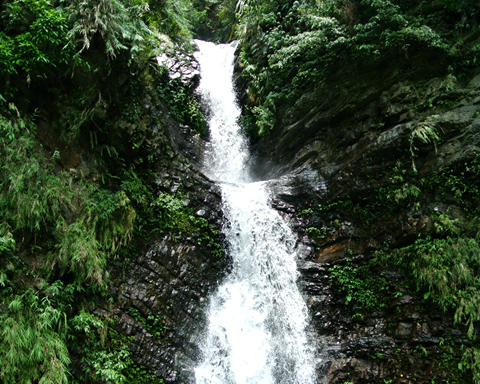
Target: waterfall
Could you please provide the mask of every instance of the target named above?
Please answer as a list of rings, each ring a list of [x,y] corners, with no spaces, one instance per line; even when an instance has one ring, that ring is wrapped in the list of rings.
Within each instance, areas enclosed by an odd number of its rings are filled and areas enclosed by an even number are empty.
[[[195,54],[201,68],[200,92],[209,109],[210,146],[206,154],[206,173],[220,184],[222,195],[222,207],[225,219],[223,230],[227,241],[227,249],[233,261],[233,269],[209,300],[207,329],[200,348],[202,354],[200,363],[195,369],[196,384],[312,384],[316,382],[313,350],[306,336],[307,318],[307,308],[296,284],[297,274],[294,246],[296,240],[289,225],[270,204],[270,196],[266,182],[253,182],[248,169],[248,147],[238,123],[240,110],[237,104],[232,80],[235,45],[215,45],[209,42],[197,41],[199,51]]]

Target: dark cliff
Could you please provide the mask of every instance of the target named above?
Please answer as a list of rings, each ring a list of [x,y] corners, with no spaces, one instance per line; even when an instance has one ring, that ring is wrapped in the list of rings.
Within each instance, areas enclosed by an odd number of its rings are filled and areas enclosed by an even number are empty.
[[[271,179],[275,207],[290,217],[299,237],[300,284],[311,312],[312,334],[319,344],[319,380],[331,383],[429,383],[433,382],[474,383],[472,368],[475,364],[468,352],[476,349],[476,321],[464,316],[459,311],[467,312],[467,306],[457,294],[476,283],[456,280],[453,263],[462,263],[469,274],[476,274],[476,222],[478,202],[479,98],[479,81],[475,73],[460,80],[445,74],[418,72],[413,77],[404,73],[424,61],[420,58],[412,62],[377,66],[354,73],[345,68],[335,77],[318,83],[284,111],[271,134],[253,144],[259,179]],[[199,357],[196,348],[208,294],[228,270],[228,260],[213,258],[188,237],[166,238],[153,241],[137,258],[128,263],[116,291],[120,304],[117,310],[122,331],[134,338],[134,355],[137,362],[156,372],[168,382],[190,383],[193,368]],[[167,184],[169,178],[185,184],[193,205],[207,212],[218,212],[219,198],[215,189],[194,164],[186,168],[176,161],[160,172]],[[185,163],[201,156],[201,147],[189,143],[191,134],[173,136],[172,146]],[[149,325],[138,316],[137,309],[145,319],[152,313],[161,314],[165,329],[156,337]],[[438,281],[445,281],[453,288],[448,293],[440,290]],[[217,229],[221,218],[212,215],[209,220]]]
[[[478,77],[473,75],[461,82],[447,77],[420,76],[403,82],[394,66],[355,74],[344,73],[341,81],[318,84],[314,91],[305,94],[286,113],[272,135],[254,144],[259,177],[271,179],[275,207],[290,217],[299,237],[299,267],[303,278],[299,281],[310,309],[313,327],[312,333],[319,345],[319,377],[330,383],[424,383],[437,382],[468,383],[473,381],[465,351],[476,347],[475,331],[469,336],[467,319],[456,318],[456,296],[448,298],[454,303],[445,306],[435,286],[435,277],[421,275],[429,273],[423,253],[444,259],[439,246],[447,253],[449,245],[461,255],[462,239],[475,238],[478,178],[479,116]],[[120,306],[116,310],[122,332],[134,337],[134,355],[138,362],[161,375],[168,382],[189,382],[198,357],[196,348],[208,294],[228,270],[228,260],[214,258],[189,238],[164,236],[145,248],[140,255],[127,263],[122,276],[115,275]],[[174,179],[184,185],[193,205],[206,212],[218,212],[219,197],[214,186],[202,176],[196,165],[185,167],[192,159],[201,157],[201,146],[192,142],[191,135],[174,134],[171,144],[181,161],[162,161],[163,183],[175,185]],[[138,316],[137,309],[145,319],[152,313],[160,314],[165,329],[155,336],[148,324]],[[433,126],[438,137],[430,142],[414,136],[415,128]],[[217,229],[222,218],[212,215],[209,220]],[[464,259],[465,268],[475,270],[475,263]],[[444,269],[440,260],[434,268]]]

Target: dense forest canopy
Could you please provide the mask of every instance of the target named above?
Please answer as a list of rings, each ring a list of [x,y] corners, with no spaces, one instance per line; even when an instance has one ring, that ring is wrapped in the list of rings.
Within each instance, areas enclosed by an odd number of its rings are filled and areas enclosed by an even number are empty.
[[[283,113],[300,95],[343,68],[360,70],[368,65],[381,66],[393,61],[405,62],[406,76],[412,78],[426,71],[460,82],[478,68],[480,57],[480,3],[476,0],[324,0],[270,1],[164,0],[153,2],[141,0],[2,0],[0,7],[0,298],[0,380],[4,383],[162,383],[162,379],[136,365],[131,358],[128,338],[115,331],[113,319],[92,313],[93,302],[106,306],[113,300],[108,291],[110,263],[131,256],[144,240],[161,233],[203,233],[207,241],[216,235],[205,220],[194,217],[179,193],[170,195],[155,183],[155,150],[169,154],[169,146],[152,138],[151,117],[145,112],[144,101],[154,93],[163,113],[167,109],[174,119],[204,135],[205,121],[191,84],[169,79],[168,70],[157,65],[155,57],[162,52],[173,57],[191,55],[193,37],[225,42],[238,38],[241,42],[240,60],[246,96],[244,126],[253,139],[272,133]],[[453,235],[444,243],[438,238],[431,244],[421,243],[410,252],[424,255],[420,268],[430,274],[432,247],[465,248],[468,277],[459,277],[440,301],[449,310],[458,299],[463,303],[455,316],[472,328],[480,320],[478,290],[472,283],[479,247],[474,236],[456,239]],[[478,382],[480,373],[480,349],[469,349],[463,368],[473,368]],[[212,253],[219,252],[218,245],[211,241]]]

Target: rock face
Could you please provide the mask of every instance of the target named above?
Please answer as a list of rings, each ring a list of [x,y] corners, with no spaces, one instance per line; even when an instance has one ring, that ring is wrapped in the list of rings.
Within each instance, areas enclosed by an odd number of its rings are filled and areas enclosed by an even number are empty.
[[[311,310],[312,323],[320,344],[319,378],[328,383],[391,383],[472,382],[471,373],[458,373],[457,367],[463,348],[471,345],[464,327],[454,324],[452,313],[445,313],[417,292],[415,285],[407,287],[407,278],[401,268],[371,263],[387,242],[390,250],[412,244],[420,236],[439,236],[435,229],[435,215],[446,215],[459,222],[465,222],[465,209],[450,197],[433,190],[410,191],[416,198],[408,194],[407,174],[425,180],[442,170],[453,169],[472,160],[480,151],[480,104],[478,76],[462,85],[449,77],[400,82],[394,72],[380,71],[376,79],[373,73],[357,74],[356,79],[319,84],[313,92],[303,96],[293,108],[284,111],[271,136],[256,143],[257,158],[265,159],[265,165],[259,168],[260,177],[277,179],[272,184],[278,209],[290,215],[299,237],[301,285]],[[351,289],[354,293],[366,288],[361,281],[382,281],[382,286],[373,288],[389,293],[386,301],[377,307],[362,308],[342,286],[342,275],[336,279],[331,275],[340,271],[364,271],[353,280],[359,287]],[[421,140],[417,134],[427,127],[433,128],[438,137],[431,140]]]
[[[177,239],[166,237],[150,245],[148,251],[128,264],[124,275],[125,283],[119,288],[119,302],[120,302],[118,323],[126,335],[135,337],[132,351],[138,364],[149,369],[167,382],[190,382],[193,363],[197,357],[197,345],[204,320],[203,314],[207,303],[206,298],[226,269],[221,260],[212,259],[206,250],[199,247],[191,240],[185,239],[181,242]],[[155,330],[150,330],[147,323],[137,320],[135,313],[140,313],[142,318],[149,318],[153,313],[162,324],[155,324]]]
[[[322,361],[318,376],[326,378],[327,383],[382,383],[389,380],[396,383],[428,383],[432,380],[439,382],[446,382],[452,378],[448,362],[457,359],[462,345],[470,345],[464,333],[453,325],[451,317],[434,308],[425,309],[420,298],[406,294],[391,302],[386,309],[354,315],[355,309],[345,304],[345,297],[339,294],[328,278],[332,264],[306,263],[301,266],[301,270],[316,332],[323,345],[320,354]],[[391,271],[385,271],[383,275],[388,276],[390,285],[395,285],[403,277]],[[448,348],[442,344],[446,339],[449,343]]]

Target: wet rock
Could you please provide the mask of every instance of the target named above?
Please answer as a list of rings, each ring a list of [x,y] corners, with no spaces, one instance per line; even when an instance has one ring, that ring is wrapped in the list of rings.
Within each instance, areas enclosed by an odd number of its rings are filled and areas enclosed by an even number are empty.
[[[203,249],[195,244],[180,243],[174,238],[167,236],[150,246],[147,252],[126,263],[124,270],[124,283],[117,288],[120,315],[117,323],[127,335],[134,337],[132,353],[137,364],[158,372],[166,382],[188,382],[192,373],[191,368],[198,359],[198,343],[205,320],[204,315],[208,296],[228,270],[225,259],[211,257],[207,249]],[[164,329],[161,339],[148,333],[142,324],[132,318],[130,308],[137,309],[146,319],[150,314],[161,315]]]
[[[317,255],[315,261],[318,263],[327,263],[338,260],[348,254],[347,252],[350,248],[350,243],[347,241],[340,243],[336,243],[332,245],[324,247]]]
[[[425,307],[421,297],[414,292],[404,293],[401,271],[384,268],[379,272],[370,268],[368,262],[385,241],[394,247],[410,244],[421,234],[432,234],[435,229],[431,214],[445,214],[454,219],[463,220],[465,215],[458,207],[435,199],[424,201],[422,210],[406,206],[369,224],[353,220],[344,207],[337,207],[331,218],[317,214],[314,225],[328,227],[323,239],[313,239],[307,229],[310,224],[300,213],[307,203],[317,206],[368,195],[373,186],[380,187],[388,182],[381,176],[386,168],[392,169],[400,158],[410,160],[409,135],[420,124],[427,122],[437,127],[442,139],[436,146],[418,143],[415,161],[421,175],[428,175],[441,168],[470,159],[480,148],[479,100],[462,95],[458,87],[452,92],[452,105],[446,110],[417,113],[429,103],[446,91],[441,79],[432,79],[423,84],[425,95],[416,93],[417,83],[399,80],[396,71],[370,71],[350,80],[348,87],[338,87],[340,74],[299,99],[295,107],[287,111],[278,128],[268,140],[258,142],[254,148],[259,165],[258,179],[274,178],[268,184],[272,191],[272,205],[291,219],[292,227],[299,233],[298,248],[299,283],[309,308],[312,321],[310,336],[318,342],[319,382],[369,384],[392,380],[396,383],[414,383],[440,382],[449,376],[442,364],[441,340],[452,339],[458,347],[468,341],[463,330],[455,327],[451,318],[437,308]],[[215,257],[191,235],[187,236],[162,235],[123,263],[118,263],[111,273],[116,285],[111,289],[120,304],[114,309],[120,330],[134,339],[132,346],[133,360],[171,383],[192,383],[192,370],[199,358],[198,343],[202,336],[208,297],[231,267],[228,259]],[[155,155],[161,160],[157,170],[159,189],[185,194],[185,203],[217,230],[221,228],[219,188],[201,173],[205,143],[201,137],[163,117],[154,130],[163,140]],[[383,308],[374,308],[366,313],[346,300],[345,294],[330,281],[330,268],[348,263],[363,267],[385,279],[389,290],[398,294]],[[161,316],[163,327],[159,336],[133,315],[133,308],[144,317],[153,314]],[[186,71],[172,67],[195,83],[195,68]],[[467,85],[471,90],[480,87],[478,76]],[[339,96],[325,98],[325,94]]]
[[[165,231],[148,243],[138,244],[127,259],[116,261],[110,272],[112,284],[110,291],[115,300],[107,315],[115,318],[115,326],[120,333],[129,336],[132,360],[147,371],[152,372],[167,383],[185,384],[192,382],[193,368],[200,358],[198,348],[205,322],[205,314],[209,295],[231,268],[231,261],[221,255],[213,254],[206,241],[201,241],[202,234],[197,231],[186,234]],[[147,144],[152,157],[156,159],[156,182],[159,190],[181,196],[182,205],[207,221],[213,230],[208,240],[221,244],[224,240],[220,233],[223,219],[220,207],[221,198],[219,188],[201,172],[204,141],[187,126],[181,126],[170,118],[168,114],[154,110],[155,106],[150,105],[150,114],[155,115],[159,122]]]

